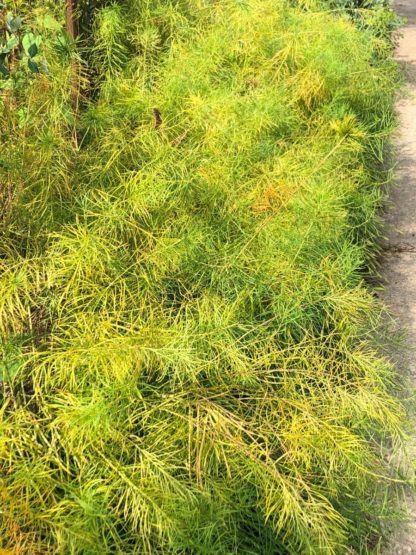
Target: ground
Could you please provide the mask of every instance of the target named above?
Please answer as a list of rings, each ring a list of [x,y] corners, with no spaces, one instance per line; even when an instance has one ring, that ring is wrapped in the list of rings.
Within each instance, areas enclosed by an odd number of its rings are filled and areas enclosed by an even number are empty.
[[[397,152],[398,165],[396,171],[397,181],[391,197],[391,205],[386,216],[385,239],[386,243],[383,258],[383,273],[386,283],[386,288],[383,294],[385,301],[397,318],[401,328],[406,330],[408,347],[400,362],[404,372],[409,371],[416,386],[416,203],[416,0],[402,0],[395,3],[396,11],[401,15],[406,16],[408,20],[402,34],[397,52],[397,58],[404,68],[407,82],[407,92],[398,103],[397,108],[400,123],[395,141]],[[416,555],[416,500],[410,495],[403,500],[410,517],[393,535],[389,544],[383,555],[402,555],[409,554]],[[416,433],[411,448],[416,451]]]

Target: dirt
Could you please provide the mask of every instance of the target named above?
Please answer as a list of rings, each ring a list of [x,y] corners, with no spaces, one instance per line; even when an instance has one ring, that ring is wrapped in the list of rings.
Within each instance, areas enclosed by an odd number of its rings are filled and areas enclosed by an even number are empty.
[[[403,29],[396,55],[399,62],[403,67],[406,78],[406,90],[397,104],[397,112],[399,119],[399,128],[395,138],[396,154],[397,158],[396,183],[391,196],[391,205],[385,218],[385,247],[382,270],[386,285],[383,295],[385,301],[396,318],[401,329],[405,330],[407,347],[398,361],[402,371],[408,373],[416,387],[416,0],[396,0],[395,8],[399,15],[407,17],[408,21]],[[403,508],[407,510],[408,518],[392,535],[383,555],[416,555],[416,500],[409,490],[403,501]],[[410,446],[411,451],[416,453],[416,430]]]

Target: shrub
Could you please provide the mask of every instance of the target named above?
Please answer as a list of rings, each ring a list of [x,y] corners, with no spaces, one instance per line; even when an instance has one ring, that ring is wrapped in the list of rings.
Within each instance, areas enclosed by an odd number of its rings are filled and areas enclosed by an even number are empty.
[[[384,145],[392,125],[392,103],[397,79],[387,43],[369,29],[358,29],[341,14],[302,10],[275,0],[180,2],[126,0],[98,9],[78,85],[84,97],[78,119],[72,112],[73,75],[67,49],[53,30],[45,31],[44,50],[50,74],[33,76],[5,97],[2,107],[2,194],[7,206],[0,229],[0,304],[2,404],[1,415],[2,547],[20,553],[282,554],[366,552],[379,536],[380,522],[386,515],[390,472],[384,457],[385,445],[401,448],[403,408],[390,392],[396,378],[390,363],[381,356],[375,341],[381,310],[362,278],[375,247],[376,213],[382,199],[385,176],[380,168]],[[50,9],[42,1],[27,17],[34,21]]]

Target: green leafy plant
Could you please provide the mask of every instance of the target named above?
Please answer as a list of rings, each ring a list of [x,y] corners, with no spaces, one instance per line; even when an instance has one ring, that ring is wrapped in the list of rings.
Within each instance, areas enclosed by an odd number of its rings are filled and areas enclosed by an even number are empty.
[[[1,407],[0,411],[1,549],[21,554],[223,554],[266,555],[371,553],[382,542],[382,524],[395,513],[391,484],[403,484],[398,469],[388,462],[389,455],[403,452],[405,407],[391,392],[402,387],[391,363],[381,354],[378,339],[383,330],[384,310],[365,281],[376,255],[377,211],[383,201],[388,173],[382,168],[384,148],[394,123],[392,106],[398,79],[389,39],[355,24],[343,12],[289,6],[286,1],[125,0],[87,5],[90,20],[85,28],[84,4],[79,3],[82,102],[74,118],[74,73],[67,47],[45,23],[45,16],[63,25],[66,3],[37,3],[26,17],[28,27],[42,29],[42,48],[50,66],[49,76],[38,74],[31,87],[17,86],[2,104],[0,259]]]
[[[0,11],[2,15],[3,23],[3,41],[0,45],[0,74],[4,77],[10,76],[10,68],[14,61],[18,60],[22,60],[27,63],[29,70],[34,73],[39,73],[41,69],[44,71],[48,70],[44,61],[40,66],[37,60],[42,39],[40,35],[36,35],[32,32],[28,30],[24,30],[24,24],[23,20],[20,16],[10,14],[5,4],[0,4]]]

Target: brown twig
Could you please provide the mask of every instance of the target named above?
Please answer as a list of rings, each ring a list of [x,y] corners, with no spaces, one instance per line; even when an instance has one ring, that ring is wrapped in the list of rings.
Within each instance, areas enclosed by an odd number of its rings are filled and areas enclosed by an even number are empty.
[[[153,114],[155,123],[154,124],[155,129],[158,129],[162,124],[162,117],[159,108],[155,107],[154,109],[153,107]]]
[[[77,4],[77,0],[66,0],[66,8],[65,12],[66,18],[66,29],[69,36],[74,40],[76,40],[78,35],[78,23],[76,14]]]
[[[77,0],[66,0],[65,8],[66,30],[71,40],[75,42],[78,36],[79,29],[78,28],[78,19],[76,11],[77,9]],[[79,109],[80,69],[79,64],[75,59],[72,62],[71,95],[71,102],[75,118],[77,121]],[[78,143],[76,124],[73,129],[73,138],[75,147]]]

